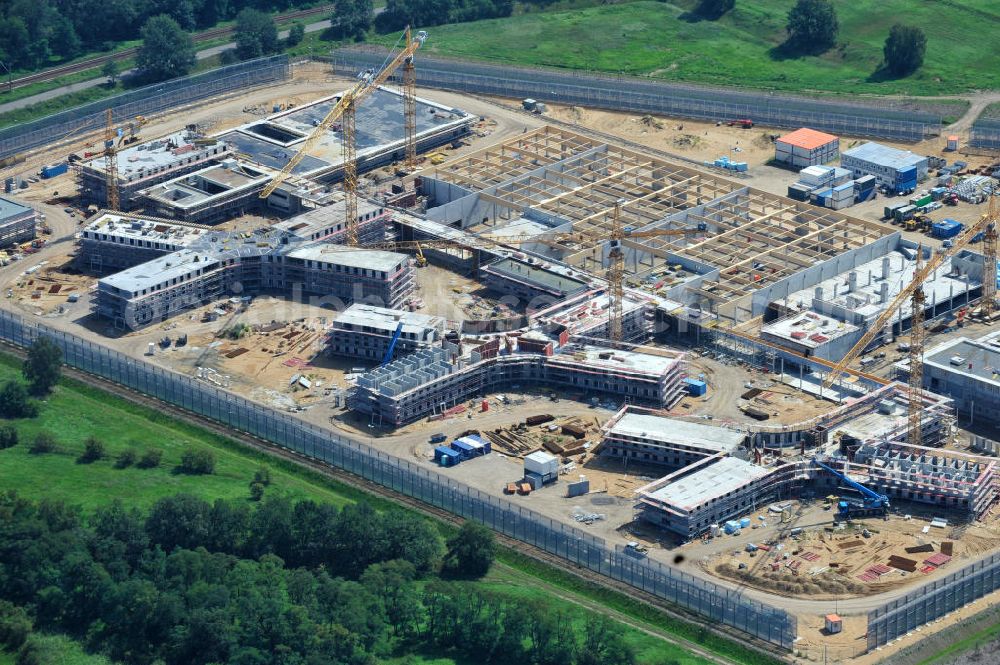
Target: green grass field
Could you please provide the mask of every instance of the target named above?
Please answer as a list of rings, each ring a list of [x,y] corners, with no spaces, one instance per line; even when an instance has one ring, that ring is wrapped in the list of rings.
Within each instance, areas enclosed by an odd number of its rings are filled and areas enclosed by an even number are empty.
[[[111,665],[111,662],[102,656],[87,654],[78,643],[67,637],[58,635],[41,635],[34,638],[40,641],[46,655],[50,656],[44,662],[56,665]],[[0,665],[15,665],[16,654],[0,651]]]
[[[822,56],[787,59],[772,56],[772,49],[784,42],[786,15],[795,0],[737,0],[735,9],[716,22],[685,19],[696,0],[675,0],[674,4],[644,1],[607,5],[571,11],[537,12],[514,17],[434,27],[423,50],[450,56],[648,76],[671,80],[772,89],[821,92],[920,95],[954,94],[976,89],[1000,87],[1000,54],[987,46],[991,36],[1000,35],[1000,7],[989,0],[862,0],[835,3],[840,23],[839,45]],[[923,28],[929,38],[924,68],[902,80],[880,80],[874,76],[882,60],[882,45],[892,23],[903,22]]]
[[[118,497],[144,509],[161,497],[184,491],[210,500],[216,498],[248,499],[248,485],[257,467],[268,466],[273,479],[268,491],[295,498],[310,498],[342,505],[363,498],[381,509],[391,504],[280,459],[248,450],[235,442],[72,380],[63,380],[35,419],[14,421],[22,441],[17,446],[0,452],[0,474],[5,488],[15,489],[25,497],[62,499],[90,509]],[[503,552],[500,563],[483,583],[493,589],[557,604],[582,622],[588,610],[584,606],[606,606],[639,625],[697,643],[707,649],[748,664],[775,662],[672,618],[619,594],[583,581],[508,550]],[[645,665],[676,662],[686,665],[699,665],[708,662],[677,645],[622,624],[621,629]],[[189,446],[212,449],[217,459],[216,473],[210,476],[187,476],[173,472],[183,450]],[[164,461],[159,469],[114,469],[114,455],[130,445],[141,451],[151,446],[164,450]],[[54,434],[62,447],[58,454],[32,455],[27,452],[29,440],[42,428]],[[107,446],[109,459],[82,465],[76,461],[88,436],[100,438]],[[0,353],[0,382],[19,377],[19,361]],[[66,665],[104,665],[102,660],[85,660],[77,644],[69,642],[65,658]],[[416,654],[416,663],[423,665],[467,665],[447,658]],[[11,656],[0,654],[0,665],[8,665]],[[440,526],[445,534],[452,530],[446,525]],[[553,596],[556,589],[563,598]]]

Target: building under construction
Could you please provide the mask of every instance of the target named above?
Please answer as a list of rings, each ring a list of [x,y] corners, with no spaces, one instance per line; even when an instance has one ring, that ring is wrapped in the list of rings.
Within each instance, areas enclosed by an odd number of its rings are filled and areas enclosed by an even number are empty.
[[[259,193],[299,150],[313,130],[339,100],[342,92],[206,137],[192,131],[179,132],[163,138],[122,148],[117,154],[118,173],[117,182],[121,207],[126,210],[140,207],[153,216],[209,225],[260,206]],[[356,141],[359,172],[365,172],[403,159],[405,151],[402,93],[381,87],[360,101],[356,113]],[[297,211],[300,197],[329,193],[325,187],[343,178],[342,128],[336,123],[292,172],[292,180],[272,193],[267,202],[271,208],[290,214]],[[422,99],[416,99],[416,149],[422,152],[456,140],[468,134],[477,118],[461,110]],[[85,201],[107,206],[107,157],[100,155],[78,164],[79,189]]]
[[[427,348],[444,339],[446,321],[441,317],[425,315],[407,311],[389,309],[361,303],[355,303],[337,315],[333,322],[326,349],[330,354],[381,361],[392,346],[394,359],[423,348]]]
[[[669,407],[682,397],[682,353],[657,350],[657,355],[573,344],[559,345],[543,335],[498,336],[460,356],[458,345],[451,344],[420,350],[362,375],[348,399],[349,408],[368,416],[375,426],[397,427],[429,415],[445,413],[473,397],[504,389],[512,385],[543,385],[582,397],[606,395],[632,403]]]
[[[996,461],[952,451],[911,445],[905,442],[907,394],[904,385],[896,383],[874,392],[870,398],[847,404],[806,422],[778,426],[746,425],[740,431],[697,424],[646,414],[636,430],[623,415],[609,423],[602,449],[610,454],[626,453],[629,459],[672,465],[673,459],[690,463],[637,490],[637,510],[640,517],[688,538],[695,536],[724,521],[760,509],[769,502],[801,496],[801,491],[834,491],[839,481],[812,461],[821,456],[825,464],[872,489],[893,498],[949,508],[971,519],[980,517],[997,496]],[[938,441],[953,420],[951,400],[925,392],[924,441]],[[789,453],[774,445],[778,429],[800,449]],[[738,447],[737,436],[749,446],[743,451]],[[704,429],[715,429],[715,435],[705,433]]]
[[[5,198],[0,197],[0,249],[8,246],[34,239],[36,228],[36,214],[33,209]]]

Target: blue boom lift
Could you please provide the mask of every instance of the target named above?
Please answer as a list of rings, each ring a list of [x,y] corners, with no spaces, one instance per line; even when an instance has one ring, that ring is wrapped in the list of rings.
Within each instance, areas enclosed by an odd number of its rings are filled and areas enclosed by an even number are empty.
[[[838,518],[847,519],[877,515],[884,515],[890,508],[889,498],[885,495],[876,493],[863,485],[851,479],[819,461],[814,459],[815,464],[832,474],[848,486],[860,492],[862,499],[860,503],[855,500],[848,500],[842,497],[838,504]]]
[[[384,366],[392,360],[395,347],[401,335],[403,327],[403,321],[400,320],[394,332],[386,352],[381,362],[380,366]]]

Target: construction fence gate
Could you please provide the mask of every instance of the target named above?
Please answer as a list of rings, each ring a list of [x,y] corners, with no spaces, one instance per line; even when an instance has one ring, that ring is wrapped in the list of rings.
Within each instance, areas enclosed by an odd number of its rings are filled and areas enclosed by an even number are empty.
[[[505,535],[534,546],[580,566],[625,583],[706,618],[744,632],[781,649],[791,649],[797,634],[797,619],[785,611],[744,597],[742,593],[699,579],[643,557],[639,558],[620,547],[608,548],[604,540],[497,497],[485,493],[432,470],[385,453],[373,447],[225,391],[197,379],[164,369],[70,334],[28,321],[10,312],[0,311],[0,338],[20,347],[29,347],[37,337],[47,336],[62,350],[65,364],[108,380],[345,471],[464,518],[478,521]]]

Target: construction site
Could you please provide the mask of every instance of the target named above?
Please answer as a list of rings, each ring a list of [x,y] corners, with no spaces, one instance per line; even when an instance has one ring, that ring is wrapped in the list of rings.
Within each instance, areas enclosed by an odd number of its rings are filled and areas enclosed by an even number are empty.
[[[59,146],[73,174],[43,179],[0,202],[0,212],[19,225],[0,273],[6,308],[327,428],[629,549],[632,554],[719,584],[748,589],[761,603],[800,599],[803,645],[835,645],[863,634],[863,599],[917,587],[1000,548],[995,394],[996,228],[1000,214],[994,199],[955,206],[964,228],[945,242],[881,220],[875,205],[838,210],[783,195],[785,190],[667,155],[493,100],[415,88],[420,32],[381,68],[347,80],[325,72],[294,89],[301,101],[284,105],[275,90],[248,92],[190,117],[142,117],[122,129],[110,117],[97,150]],[[841,600],[859,603],[840,631],[812,626],[819,606]],[[42,214],[56,228],[49,244],[28,248]],[[820,162],[840,156],[829,141]]]

